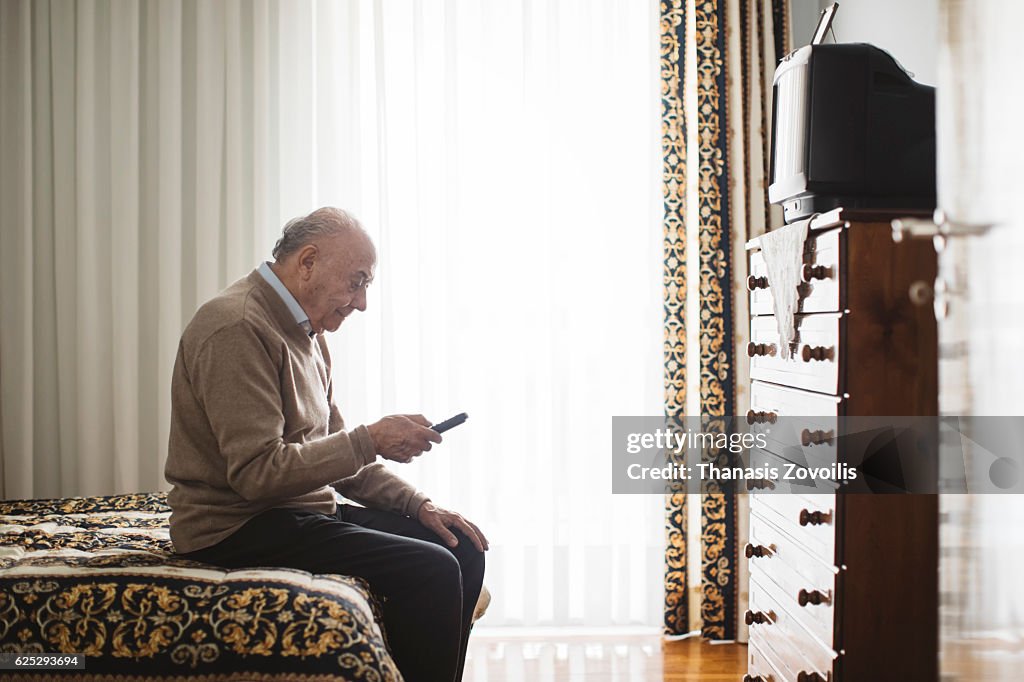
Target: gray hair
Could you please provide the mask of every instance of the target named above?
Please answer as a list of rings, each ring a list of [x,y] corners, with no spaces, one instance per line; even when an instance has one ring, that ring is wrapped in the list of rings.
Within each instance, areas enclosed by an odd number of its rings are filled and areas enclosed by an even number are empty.
[[[283,227],[281,236],[277,241],[272,252],[273,257],[278,261],[296,252],[319,237],[339,235],[351,231],[357,231],[365,235],[366,233],[359,221],[345,210],[332,207],[323,207],[303,216],[292,219]]]

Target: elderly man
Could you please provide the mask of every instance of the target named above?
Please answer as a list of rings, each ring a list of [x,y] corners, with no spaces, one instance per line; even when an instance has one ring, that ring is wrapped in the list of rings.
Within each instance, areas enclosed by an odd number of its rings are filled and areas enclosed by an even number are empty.
[[[366,309],[366,288],[373,279],[376,255],[372,241],[355,219],[339,209],[323,208],[287,224],[273,252],[274,263],[265,263],[201,307],[182,335],[172,379],[172,420],[165,476],[174,487],[169,495],[171,536],[175,550],[189,558],[224,567],[275,566],[364,577],[383,602],[384,623],[396,664],[410,682],[460,680],[472,615],[482,584],[487,540],[473,523],[436,505],[380,463],[377,457],[405,463],[442,441],[421,415],[395,415],[347,430],[333,399],[331,360],[323,333],[337,330],[350,312]],[[336,504],[335,490],[363,505]]]

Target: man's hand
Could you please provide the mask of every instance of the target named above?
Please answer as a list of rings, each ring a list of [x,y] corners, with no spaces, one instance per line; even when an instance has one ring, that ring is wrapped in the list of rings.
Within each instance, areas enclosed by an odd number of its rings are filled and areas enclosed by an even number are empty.
[[[420,523],[433,531],[448,545],[452,547],[457,546],[458,540],[448,528],[456,528],[462,531],[473,543],[479,552],[486,551],[489,547],[488,541],[477,526],[457,513],[438,507],[429,501],[423,503],[418,510],[417,517]]]
[[[407,463],[420,454],[431,449],[431,443],[441,443],[441,435],[429,428],[431,422],[421,415],[390,415],[368,426],[368,431],[377,453],[387,459],[402,463]]]

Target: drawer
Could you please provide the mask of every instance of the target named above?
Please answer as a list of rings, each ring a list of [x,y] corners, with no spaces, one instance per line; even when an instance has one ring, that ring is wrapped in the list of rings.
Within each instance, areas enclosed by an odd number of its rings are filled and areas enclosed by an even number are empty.
[[[746,491],[761,494],[761,489],[771,494],[810,495],[834,493],[840,485],[833,478],[839,474],[835,464],[835,448],[821,449],[802,457],[800,447],[790,448],[789,457],[785,458],[768,451],[755,447],[747,451],[747,466],[758,470],[775,472],[775,478],[767,481],[762,480],[747,482]]]
[[[835,564],[836,495],[827,494],[802,495],[794,494],[754,494],[750,496],[750,511],[772,524],[797,542],[803,550],[827,564]]]
[[[751,408],[746,416],[751,433],[764,434],[767,450],[792,462],[817,466],[827,466],[837,461],[836,436],[842,399],[836,396],[822,394],[756,381],[751,386]]]
[[[767,553],[761,557],[753,557],[751,561],[760,565],[784,564],[809,586],[818,589],[834,589],[839,570],[835,564],[834,557],[825,557],[811,552],[795,537],[778,526],[773,520],[758,513],[750,516],[750,544],[767,548]]]
[[[784,604],[809,632],[822,642],[833,643],[834,623],[834,609],[838,568],[805,551],[800,544],[767,521],[757,516],[751,516],[750,548],[760,554],[749,558],[751,574],[757,573],[772,581],[786,597]]]
[[[751,385],[751,411],[773,412],[778,416],[837,417],[840,413],[842,399],[833,395],[826,395],[754,380]]]
[[[840,343],[846,319],[844,313],[822,313],[795,316],[796,334],[794,350],[787,359],[783,359],[778,348],[779,336],[774,316],[755,317],[751,319],[751,341],[748,345],[751,378],[827,394],[841,393],[843,388],[840,380],[839,363],[841,350]]]
[[[809,233],[805,243],[803,280],[798,289],[799,302],[797,311],[802,313],[825,312],[837,312],[845,309],[841,296],[840,280],[841,256],[840,252],[843,242],[843,230],[838,228],[820,233]],[[771,287],[767,280],[767,270],[762,251],[751,251],[749,264],[750,274],[746,283],[750,294],[750,315],[774,315],[774,307]]]
[[[776,654],[769,651],[761,651],[758,646],[751,642],[748,647],[748,675],[752,677],[759,682],[788,682],[796,680],[796,675],[781,665]]]
[[[817,673],[827,678],[831,675],[837,655],[831,646],[831,642],[822,642],[804,627],[788,608],[782,595],[777,586],[760,574],[752,572],[749,592],[750,608],[745,617],[749,622],[749,640],[762,652],[770,651],[778,658],[784,672],[795,673],[794,677],[799,678],[801,673]]]

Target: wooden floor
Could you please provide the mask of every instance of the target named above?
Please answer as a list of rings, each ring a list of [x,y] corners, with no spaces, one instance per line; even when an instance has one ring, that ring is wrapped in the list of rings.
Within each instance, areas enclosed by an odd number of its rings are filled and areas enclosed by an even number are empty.
[[[1008,642],[996,640],[971,640],[969,641],[949,641],[945,643],[941,667],[943,682],[1004,682],[1024,679],[1024,646],[1019,642]]]
[[[698,638],[664,642],[660,636],[648,634],[638,635],[596,636],[592,634],[567,635],[556,631],[542,636],[496,634],[472,635],[463,682],[635,682],[646,681],[681,682],[739,682],[746,671],[746,646],[737,644],[711,644]],[[970,641],[959,645],[947,643],[942,662],[942,682],[992,682],[1024,679],[1024,647],[999,642]]]
[[[711,644],[698,638],[666,642],[658,635],[595,636],[591,635],[569,636],[521,637],[477,636],[472,636],[463,681],[468,682],[623,682],[658,681],[673,682],[739,682],[746,671],[746,646],[735,644]]]

